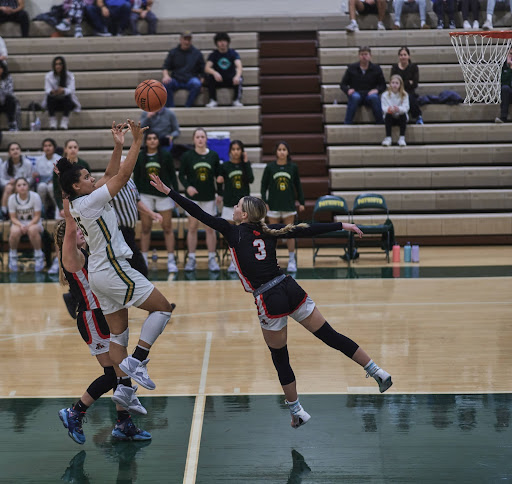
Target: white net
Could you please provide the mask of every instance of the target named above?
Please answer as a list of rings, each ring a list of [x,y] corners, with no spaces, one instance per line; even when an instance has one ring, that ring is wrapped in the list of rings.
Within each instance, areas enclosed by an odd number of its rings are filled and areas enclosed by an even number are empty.
[[[497,104],[501,102],[501,85],[500,81],[501,71],[512,42],[512,38],[487,37],[485,33],[469,33],[450,36],[454,47],[461,66],[466,87],[466,95],[464,103],[469,104],[476,103]]]

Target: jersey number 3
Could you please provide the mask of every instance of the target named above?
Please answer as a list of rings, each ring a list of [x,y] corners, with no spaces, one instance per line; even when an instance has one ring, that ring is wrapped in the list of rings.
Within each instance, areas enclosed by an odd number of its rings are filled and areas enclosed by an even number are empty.
[[[261,239],[255,239],[253,242],[253,246],[257,247],[258,251],[255,255],[256,259],[259,260],[264,260],[267,256],[265,248],[265,244],[263,240]]]

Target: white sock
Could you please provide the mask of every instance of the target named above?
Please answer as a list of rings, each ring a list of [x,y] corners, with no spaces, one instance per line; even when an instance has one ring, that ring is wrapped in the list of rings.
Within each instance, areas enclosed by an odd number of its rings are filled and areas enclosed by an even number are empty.
[[[492,15],[487,14],[487,21],[491,23],[492,23]]]
[[[10,249],[9,252],[9,256],[12,257],[17,257],[18,253],[17,249]]]
[[[34,255],[35,257],[39,257],[43,256],[43,251],[40,249],[36,250],[34,250]]]
[[[190,259],[194,259],[195,261],[196,257],[196,254],[194,253],[189,253],[188,256]]]
[[[208,258],[211,259],[216,257],[216,253],[214,252],[209,252],[208,254]]]
[[[168,253],[168,261],[172,261],[173,262],[175,261],[175,257],[174,253]]]
[[[289,261],[294,261],[295,259],[295,252],[289,252]]]

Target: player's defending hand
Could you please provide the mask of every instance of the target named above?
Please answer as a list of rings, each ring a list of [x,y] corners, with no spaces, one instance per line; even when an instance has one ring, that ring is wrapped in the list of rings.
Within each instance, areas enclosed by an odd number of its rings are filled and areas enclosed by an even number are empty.
[[[114,141],[115,144],[123,145],[124,143],[125,134],[128,130],[128,124],[126,123],[118,124],[116,125],[115,121],[113,121],[111,129],[111,131]]]
[[[353,232],[360,238],[364,237],[363,236],[363,233],[359,227],[355,224],[347,223],[343,223],[342,225],[344,230],[351,231],[349,232]]]
[[[148,128],[149,130],[149,126],[143,127],[141,127],[141,123],[139,122],[136,124],[133,120],[129,119],[128,118],[127,123],[132,134],[134,142],[138,142],[142,143],[144,133]]]
[[[170,188],[165,185],[158,176],[154,174],[150,174],[150,178],[151,178],[150,184],[158,190],[166,195],[168,195],[170,191]]]

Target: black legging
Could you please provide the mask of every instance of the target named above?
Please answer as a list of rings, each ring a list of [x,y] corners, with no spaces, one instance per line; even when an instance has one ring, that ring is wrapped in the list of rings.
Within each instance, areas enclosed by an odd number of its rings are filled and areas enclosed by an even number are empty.
[[[413,119],[417,119],[418,117],[422,116],[422,112],[418,103],[418,96],[415,91],[409,91],[408,93],[410,109],[411,116]]]
[[[232,79],[225,79],[218,83],[212,75],[207,75],[206,78],[209,95],[209,99],[217,101],[217,94],[216,89],[224,87],[232,87],[234,95],[234,100],[240,100],[242,93],[242,78],[238,85],[234,85]]]
[[[7,116],[9,124],[15,122],[16,106],[16,99],[11,95],[6,95],[5,100],[3,104],[0,104],[0,112],[5,112]]]
[[[461,8],[462,12],[463,20],[468,20],[470,7],[471,7],[471,11],[473,15],[473,20],[477,20],[478,22],[479,17],[480,7],[479,0],[462,0],[462,3]]]
[[[407,118],[405,114],[399,115],[397,118],[392,115],[387,113],[385,116],[385,129],[387,137],[391,137],[392,127],[394,125],[400,125],[400,136],[404,136],[406,129]]]
[[[47,95],[47,107],[49,116],[54,117],[56,112],[63,112],[63,116],[69,116],[70,112],[74,109],[75,105],[71,98],[71,95],[59,96]]]
[[[5,14],[4,12],[0,12],[0,23],[12,22],[19,23],[20,25],[22,37],[29,37],[29,18],[28,14],[25,10],[21,10],[13,14]]]

